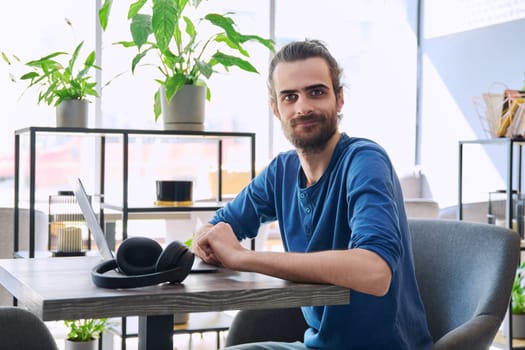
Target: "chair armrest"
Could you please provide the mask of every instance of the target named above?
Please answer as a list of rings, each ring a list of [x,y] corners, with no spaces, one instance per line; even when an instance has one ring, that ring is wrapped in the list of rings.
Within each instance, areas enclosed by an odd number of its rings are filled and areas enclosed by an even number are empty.
[[[498,328],[501,323],[501,319],[492,315],[480,315],[473,318],[473,319],[442,336],[433,346],[432,350],[453,350],[476,349],[488,349],[487,344],[491,344],[496,334],[493,330]]]

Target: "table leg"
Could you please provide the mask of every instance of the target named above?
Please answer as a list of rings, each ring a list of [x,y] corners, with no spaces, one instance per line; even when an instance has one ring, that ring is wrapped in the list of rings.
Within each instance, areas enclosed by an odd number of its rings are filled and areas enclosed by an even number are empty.
[[[173,323],[174,321],[173,314],[169,315],[151,316],[139,316],[138,343],[138,350],[173,350]]]

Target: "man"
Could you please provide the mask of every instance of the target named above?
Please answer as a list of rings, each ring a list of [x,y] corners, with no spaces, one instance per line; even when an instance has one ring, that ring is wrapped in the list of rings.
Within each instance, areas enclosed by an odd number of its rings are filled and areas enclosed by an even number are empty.
[[[289,141],[295,146],[295,150],[279,154],[234,200],[218,211],[210,223],[200,230],[195,240],[194,251],[207,262],[221,264],[230,269],[257,272],[297,282],[326,283],[351,288],[350,303],[346,305],[301,308],[310,328],[305,332],[304,343],[269,343],[265,349],[429,349],[432,343],[416,282],[406,216],[398,178],[385,151],[374,142],[360,138],[352,138],[338,131],[339,118],[344,102],[340,67],[323,44],[314,40],[289,43],[277,53],[270,64],[268,84],[272,109]],[[256,235],[260,222],[278,220],[285,252],[262,252],[245,249],[238,241]],[[255,344],[245,348],[257,349]]]

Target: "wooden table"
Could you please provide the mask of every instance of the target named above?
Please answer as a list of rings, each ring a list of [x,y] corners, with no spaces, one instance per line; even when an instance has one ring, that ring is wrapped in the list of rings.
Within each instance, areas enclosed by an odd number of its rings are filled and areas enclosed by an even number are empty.
[[[24,306],[44,321],[89,318],[139,316],[139,350],[172,350],[173,318],[174,313],[293,307],[311,305],[326,305],[347,304],[350,299],[350,290],[332,285],[294,283],[256,273],[243,273],[222,269],[213,273],[191,273],[182,284],[165,284],[133,289],[117,290],[97,288],[91,281],[90,270],[101,260],[97,257],[75,257],[70,258],[0,259],[0,283]]]

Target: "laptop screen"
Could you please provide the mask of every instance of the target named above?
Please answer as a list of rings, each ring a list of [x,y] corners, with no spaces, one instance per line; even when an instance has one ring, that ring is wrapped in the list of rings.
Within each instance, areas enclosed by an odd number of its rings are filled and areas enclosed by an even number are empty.
[[[78,178],[74,192],[79,205],[87,223],[88,227],[93,235],[98,249],[104,260],[109,260],[114,258],[113,254],[107,242],[106,238],[98,221],[94,210],[83,185],[80,179]],[[202,260],[196,256],[191,272],[214,272],[218,270],[217,266],[208,264],[202,261]]]
[[[82,183],[80,179],[77,179],[77,181],[74,192],[79,205],[87,223],[88,227],[92,234],[95,240],[98,249],[100,253],[104,260],[108,260],[113,259],[113,254],[107,242],[106,238],[98,221],[95,213],[88,196]]]

